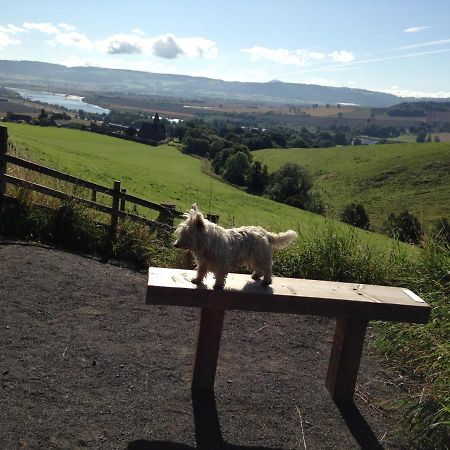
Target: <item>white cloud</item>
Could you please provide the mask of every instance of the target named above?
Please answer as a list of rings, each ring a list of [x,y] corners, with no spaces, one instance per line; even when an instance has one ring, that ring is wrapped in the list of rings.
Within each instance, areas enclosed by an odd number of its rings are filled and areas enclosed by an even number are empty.
[[[141,35],[141,36],[145,35],[145,33],[142,29],[138,28],[135,28],[131,29],[131,32],[135,34]]]
[[[154,55],[162,58],[170,59],[174,59],[179,55],[184,53],[178,44],[175,37],[171,35],[167,35],[159,37],[155,40],[152,46],[152,50]]]
[[[194,58],[201,57],[207,59],[215,59],[218,55],[218,49],[215,41],[200,37],[176,38],[174,37],[177,44],[185,54],[189,57]]]
[[[61,29],[66,32],[76,31],[76,26],[65,23],[59,23],[58,26]]]
[[[253,48],[241,49],[241,51],[250,55],[252,61],[266,60],[283,64],[297,65],[301,66],[309,62],[325,59],[325,54],[318,52],[312,52],[304,49],[290,50],[281,48],[273,49],[255,46]]]
[[[218,51],[215,42],[204,38],[198,37],[179,38],[172,34],[168,34],[149,38],[145,38],[135,34],[120,34],[111,36],[103,40],[97,42],[97,48],[104,53],[111,54],[139,54],[150,55],[165,59],[174,59],[181,55],[185,55],[192,58],[201,57],[207,59],[212,59],[216,58]]]
[[[145,40],[137,36],[133,35],[121,34],[116,34],[118,35],[113,35],[103,40],[97,42],[97,47],[103,52],[109,54],[139,54],[143,53],[146,46]]]
[[[411,27],[403,30],[404,33],[416,33],[430,28],[430,26],[417,26],[415,27]]]
[[[87,50],[93,48],[93,43],[88,39],[85,34],[74,31],[69,32],[59,32],[54,37],[53,41],[48,41],[51,45],[56,44],[67,46],[73,46],[78,48]]]
[[[351,62],[355,60],[353,53],[346,50],[342,50],[338,51],[334,51],[327,55],[331,57],[331,58],[333,62],[342,63],[347,63]]]
[[[19,27],[16,26],[12,24],[8,24],[7,26],[1,26],[0,24],[0,32],[2,32],[10,34],[15,34],[25,32],[27,32],[27,30],[23,28]]]
[[[6,33],[2,31],[0,31],[0,49],[4,48],[10,45],[17,45],[21,43],[20,40],[13,38],[12,38]]]
[[[450,91],[419,91],[415,90],[403,89],[398,86],[392,86],[388,88],[384,88],[376,89],[377,91],[389,93],[395,95],[402,97],[415,97],[419,98],[423,97],[436,98],[450,98]]]
[[[55,34],[60,33],[60,32],[59,28],[58,28],[52,24],[47,22],[33,23],[35,22],[26,22],[23,24],[23,28],[27,30],[33,30],[48,34]]]
[[[330,53],[326,54],[322,52],[312,51],[305,49],[290,50],[282,48],[271,49],[269,48],[254,46],[253,48],[241,49],[241,51],[250,55],[252,61],[256,61],[265,60],[288,65],[304,66],[314,62],[326,60],[327,56],[332,62],[347,63],[353,61],[355,58],[352,52],[345,50],[334,51]]]

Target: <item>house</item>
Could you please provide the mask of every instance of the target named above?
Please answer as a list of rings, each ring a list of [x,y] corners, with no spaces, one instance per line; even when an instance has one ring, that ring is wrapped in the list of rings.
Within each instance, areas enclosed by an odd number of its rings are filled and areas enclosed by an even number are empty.
[[[160,121],[158,113],[156,113],[153,119],[153,123],[143,122],[141,127],[138,132],[138,137],[144,139],[158,142],[166,139],[166,130],[164,125]]]

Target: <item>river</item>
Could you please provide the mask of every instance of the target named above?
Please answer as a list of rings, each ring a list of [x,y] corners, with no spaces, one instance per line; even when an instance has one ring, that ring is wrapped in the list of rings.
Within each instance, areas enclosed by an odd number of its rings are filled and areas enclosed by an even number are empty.
[[[83,97],[72,95],[40,91],[18,88],[7,88],[18,93],[19,93],[22,98],[32,101],[36,101],[47,104],[59,106],[75,111],[82,110],[89,113],[106,114],[110,112],[108,109],[102,108],[96,105],[90,104],[83,101]]]

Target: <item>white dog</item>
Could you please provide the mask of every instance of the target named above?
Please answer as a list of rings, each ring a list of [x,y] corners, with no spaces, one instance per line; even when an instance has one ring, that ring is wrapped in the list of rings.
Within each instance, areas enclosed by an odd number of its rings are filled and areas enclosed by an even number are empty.
[[[269,232],[261,227],[249,226],[227,229],[215,224],[204,218],[195,203],[189,213],[185,214],[186,220],[179,225],[175,231],[177,238],[174,247],[191,250],[195,257],[197,268],[197,276],[191,281],[196,284],[202,284],[204,278],[208,272],[212,272],[215,277],[214,289],[224,289],[225,279],[228,273],[233,269],[244,265],[253,271],[252,278],[257,281],[263,275],[262,286],[269,286],[272,281],[272,257],[273,249],[283,249],[293,242],[297,237],[297,233],[292,230],[277,234]]]

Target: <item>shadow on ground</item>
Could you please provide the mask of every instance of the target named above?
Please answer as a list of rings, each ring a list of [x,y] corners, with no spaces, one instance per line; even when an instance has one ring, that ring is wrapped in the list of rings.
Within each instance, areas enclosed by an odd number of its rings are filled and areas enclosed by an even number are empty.
[[[177,443],[160,441],[151,441],[143,439],[134,441],[128,444],[127,450],[239,450],[282,450],[278,448],[255,446],[244,446],[231,444],[224,441],[222,436],[214,392],[206,390],[194,390],[192,392],[192,402],[195,426],[196,447],[186,445]],[[360,446],[362,450],[382,450],[383,447],[358,409],[354,402],[346,400],[335,400],[336,405],[355,440]]]

